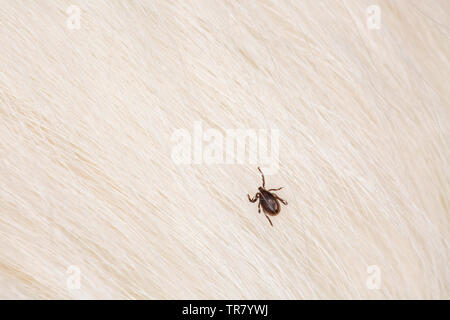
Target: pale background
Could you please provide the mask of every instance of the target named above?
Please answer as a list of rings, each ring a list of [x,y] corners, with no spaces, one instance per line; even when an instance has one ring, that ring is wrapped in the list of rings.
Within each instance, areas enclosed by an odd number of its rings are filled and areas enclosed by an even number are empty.
[[[450,1],[310,1],[18,1],[0,0],[0,299],[185,298],[226,299],[411,298],[450,299],[449,252],[449,225]],[[171,134],[178,128],[192,129],[194,121],[202,121],[205,128],[278,128],[280,132],[280,168],[277,174],[266,177],[268,187],[286,187],[277,193],[289,202],[271,226],[245,196],[256,192],[261,180],[255,165],[175,165],[171,158]],[[368,29],[366,9],[373,4],[381,8],[381,29]],[[68,29],[66,9],[73,4],[81,9],[80,29]],[[369,266],[379,275],[378,290],[371,285],[374,275]]]

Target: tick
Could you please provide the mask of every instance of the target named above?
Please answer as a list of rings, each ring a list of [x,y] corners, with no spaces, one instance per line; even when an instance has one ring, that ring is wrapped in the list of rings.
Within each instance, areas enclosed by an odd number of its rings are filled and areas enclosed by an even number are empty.
[[[261,211],[261,205],[265,215],[272,227],[274,227],[269,217],[270,216],[274,216],[278,215],[281,209],[280,200],[284,205],[288,205],[287,201],[284,200],[278,197],[273,191],[277,191],[282,189],[282,187],[275,189],[271,189],[265,190],[265,180],[264,175],[259,166],[258,168],[259,172],[261,173],[263,186],[258,188],[259,192],[256,193],[253,199],[247,194],[249,201],[253,203],[259,199],[258,208],[258,213],[262,212]]]

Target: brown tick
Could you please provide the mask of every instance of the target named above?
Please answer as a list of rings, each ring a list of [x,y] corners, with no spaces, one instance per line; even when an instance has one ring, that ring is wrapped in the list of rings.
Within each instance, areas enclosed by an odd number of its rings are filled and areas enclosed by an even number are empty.
[[[262,187],[258,188],[259,192],[256,193],[253,199],[248,195],[247,195],[250,202],[255,203],[259,198],[258,208],[258,212],[261,213],[261,205],[265,215],[272,227],[274,227],[268,215],[273,216],[278,215],[281,209],[280,200],[284,205],[288,205],[287,201],[280,198],[275,194],[271,191],[277,191],[282,189],[282,187],[275,189],[271,189],[265,190],[265,180],[264,175],[258,166],[258,169],[262,176],[262,183],[263,181]]]

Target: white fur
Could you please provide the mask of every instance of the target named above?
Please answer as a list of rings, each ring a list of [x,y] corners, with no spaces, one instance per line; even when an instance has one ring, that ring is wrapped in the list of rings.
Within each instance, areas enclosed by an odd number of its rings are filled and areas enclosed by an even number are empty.
[[[449,254],[449,26],[449,2],[444,1],[25,1],[0,1],[0,298],[67,298],[185,298],[228,299],[405,298],[450,299]],[[261,181],[255,164],[176,165],[171,159],[172,133],[181,127],[191,131],[195,121],[201,121],[205,127],[223,130],[235,128],[267,129],[274,127],[280,130],[280,166],[277,174],[265,176],[268,187],[285,187],[277,193],[289,202],[273,220],[274,228],[247,198],[247,193],[254,195]],[[368,29],[366,8],[375,3],[381,8],[381,29]],[[80,30],[69,30],[66,23],[70,4],[81,8]],[[67,287],[74,274],[67,271],[70,265],[80,269],[80,289]],[[380,269],[379,290],[367,286],[373,274],[369,266]]]

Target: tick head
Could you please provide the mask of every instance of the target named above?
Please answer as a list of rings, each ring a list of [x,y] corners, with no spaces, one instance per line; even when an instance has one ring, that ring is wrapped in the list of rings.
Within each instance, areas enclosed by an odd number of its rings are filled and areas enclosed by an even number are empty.
[[[260,187],[257,189],[261,192],[265,191],[266,190],[262,187]]]

